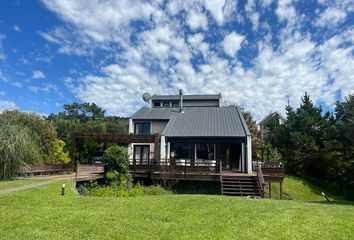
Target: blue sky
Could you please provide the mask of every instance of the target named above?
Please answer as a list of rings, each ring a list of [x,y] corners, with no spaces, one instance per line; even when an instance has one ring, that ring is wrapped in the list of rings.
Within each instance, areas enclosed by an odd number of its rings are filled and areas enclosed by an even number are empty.
[[[144,104],[141,98],[142,93],[159,94],[176,94],[181,87],[186,94],[207,93],[222,93],[226,104],[237,104],[251,111],[258,120],[271,111],[279,111],[283,113],[288,97],[292,106],[298,106],[301,96],[307,91],[315,102],[331,111],[336,101],[354,92],[354,1],[301,1],[283,0],[278,2],[271,0],[256,1],[212,0],[208,1],[154,0],[148,1],[128,0],[114,1],[54,0],[30,1],[0,1],[0,110],[14,108],[46,114],[61,111],[63,104],[79,101],[95,102],[106,110],[108,114],[128,116]]]

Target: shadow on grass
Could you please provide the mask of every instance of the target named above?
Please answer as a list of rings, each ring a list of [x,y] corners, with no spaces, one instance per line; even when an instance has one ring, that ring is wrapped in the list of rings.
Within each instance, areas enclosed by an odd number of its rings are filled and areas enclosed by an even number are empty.
[[[308,201],[311,203],[321,204],[330,205],[350,205],[354,206],[354,202],[342,200],[334,200],[329,202],[325,200],[323,201]]]

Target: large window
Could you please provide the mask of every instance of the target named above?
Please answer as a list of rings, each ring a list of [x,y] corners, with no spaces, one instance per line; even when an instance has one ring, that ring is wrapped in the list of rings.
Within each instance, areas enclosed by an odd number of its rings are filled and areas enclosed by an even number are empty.
[[[190,143],[171,143],[171,155],[170,157],[174,159],[194,159],[194,144]]]
[[[150,123],[148,122],[137,122],[139,123],[135,123],[135,134],[150,134]]]
[[[196,159],[214,160],[215,158],[214,159],[215,154],[214,149],[214,144],[206,143],[197,143],[196,146]]]

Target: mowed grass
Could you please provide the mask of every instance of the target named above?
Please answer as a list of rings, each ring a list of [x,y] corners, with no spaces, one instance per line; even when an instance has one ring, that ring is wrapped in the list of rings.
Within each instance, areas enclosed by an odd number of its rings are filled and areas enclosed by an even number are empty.
[[[0,181],[0,190],[3,190],[11,188],[23,186],[28,185],[35,183],[37,183],[42,181],[44,180],[38,179],[18,179],[18,180]]]
[[[313,203],[300,201],[265,199],[251,199],[213,195],[171,195],[119,198],[101,197],[83,197],[75,194],[70,181],[56,181],[50,184],[33,189],[4,194],[0,194],[0,239],[354,239],[354,206],[349,202],[334,202],[329,204],[322,202]],[[62,182],[67,184],[66,196],[60,196]]]

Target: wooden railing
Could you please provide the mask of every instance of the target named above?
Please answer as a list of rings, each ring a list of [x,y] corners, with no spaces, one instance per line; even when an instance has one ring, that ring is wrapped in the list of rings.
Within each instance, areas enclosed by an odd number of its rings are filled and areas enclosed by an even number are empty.
[[[168,173],[182,174],[195,173],[217,173],[217,174],[221,173],[222,169],[220,160],[211,160],[197,159],[198,160],[191,159],[148,159],[142,160],[130,159],[130,168],[133,174],[140,171],[150,172],[157,171],[155,172]]]
[[[258,160],[257,165],[257,174],[258,182],[260,189],[262,198],[264,198],[264,193],[265,183],[262,170],[262,166],[260,162]]]
[[[38,165],[32,165],[28,167],[28,168],[24,170],[24,173],[39,174],[45,174],[58,172],[65,171],[73,171],[73,165],[71,164],[40,164]]]
[[[77,164],[76,166],[75,181],[82,180],[90,180],[101,178],[104,176],[105,168],[105,164]]]

